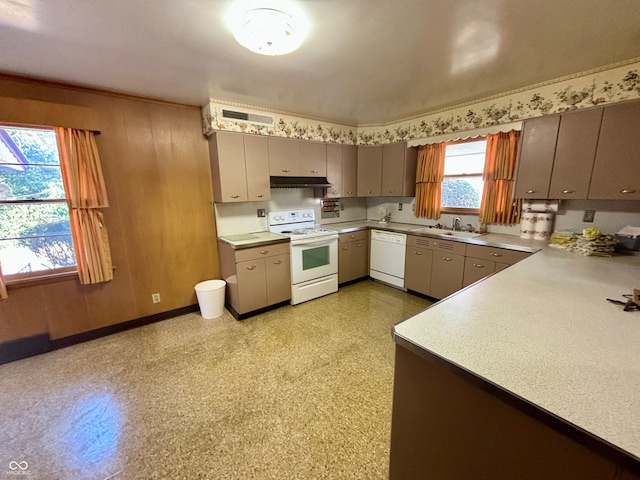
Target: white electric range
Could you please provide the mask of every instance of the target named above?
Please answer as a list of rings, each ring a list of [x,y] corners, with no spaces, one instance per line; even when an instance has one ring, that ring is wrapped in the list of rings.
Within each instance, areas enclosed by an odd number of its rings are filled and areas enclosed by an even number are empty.
[[[288,236],[290,240],[292,291],[291,305],[297,304],[338,291],[338,232],[320,227],[315,224],[315,214],[313,209],[306,210],[294,210],[275,212],[269,212],[269,231]]]

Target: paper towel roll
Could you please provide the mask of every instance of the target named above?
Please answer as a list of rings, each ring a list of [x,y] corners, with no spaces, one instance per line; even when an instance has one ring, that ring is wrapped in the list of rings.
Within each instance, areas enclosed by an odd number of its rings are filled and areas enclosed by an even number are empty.
[[[530,239],[534,238],[535,232],[535,228],[536,220],[538,213],[532,212],[523,212],[521,215],[520,238],[526,239]]]
[[[556,200],[523,200],[522,205],[522,211],[529,212],[558,212],[559,202]]]
[[[539,213],[536,214],[534,238],[537,240],[548,240],[552,231],[554,217],[553,213]]]

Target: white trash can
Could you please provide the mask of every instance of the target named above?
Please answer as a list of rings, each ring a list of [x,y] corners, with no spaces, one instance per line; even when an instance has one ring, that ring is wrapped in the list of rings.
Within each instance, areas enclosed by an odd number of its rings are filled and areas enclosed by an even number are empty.
[[[211,319],[216,318],[222,315],[224,311],[225,291],[226,282],[222,280],[209,280],[198,283],[194,288],[195,289],[198,301],[200,307],[201,315],[204,319]]]

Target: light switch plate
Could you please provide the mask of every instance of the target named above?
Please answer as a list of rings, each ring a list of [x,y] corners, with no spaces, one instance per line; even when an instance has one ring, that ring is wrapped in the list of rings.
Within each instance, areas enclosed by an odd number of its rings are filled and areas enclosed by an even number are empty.
[[[595,213],[596,213],[595,210],[585,210],[582,221],[586,223],[591,223],[594,221]]]

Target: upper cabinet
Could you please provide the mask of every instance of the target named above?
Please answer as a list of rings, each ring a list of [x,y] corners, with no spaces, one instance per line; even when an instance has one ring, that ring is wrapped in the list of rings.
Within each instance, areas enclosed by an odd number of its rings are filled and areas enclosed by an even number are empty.
[[[359,146],[357,153],[357,197],[366,197],[381,196],[382,164],[382,146]]]
[[[269,152],[270,176],[310,176],[325,177],[327,174],[327,161],[326,144],[318,142],[278,137],[269,137],[268,144]]]
[[[401,142],[384,145],[382,155],[382,175],[381,196],[396,196],[410,197],[415,195],[415,181],[417,157],[417,148],[408,148],[405,142]]]
[[[267,145],[267,138],[260,137],[231,132],[217,131],[209,137],[209,145],[214,197],[214,202],[238,202],[270,200],[269,168],[269,161]]]
[[[300,166],[299,170],[301,176],[323,177],[327,177],[327,146],[325,143],[301,140],[299,141],[300,159]]]
[[[333,186],[327,189],[326,194],[326,198],[334,198],[355,197],[357,184],[357,147],[353,145],[326,144],[327,164],[327,179]]]
[[[559,199],[586,199],[591,178],[603,111],[601,108],[582,110],[561,115],[557,142],[549,190],[548,198]]]
[[[523,125],[514,195],[517,198],[534,198],[541,199],[548,198],[549,189],[560,121],[560,116],[544,116],[526,120]]]
[[[280,137],[270,136],[268,140],[269,171],[271,176],[300,176],[300,144],[299,140]]]
[[[640,199],[640,101],[606,106],[604,110],[591,183],[588,196],[589,199],[625,199],[636,200]]]
[[[357,178],[357,197],[382,196],[389,196],[398,197],[415,195],[415,183],[417,152],[417,148],[408,148],[405,142],[401,142],[380,146],[366,146],[358,147]]]

